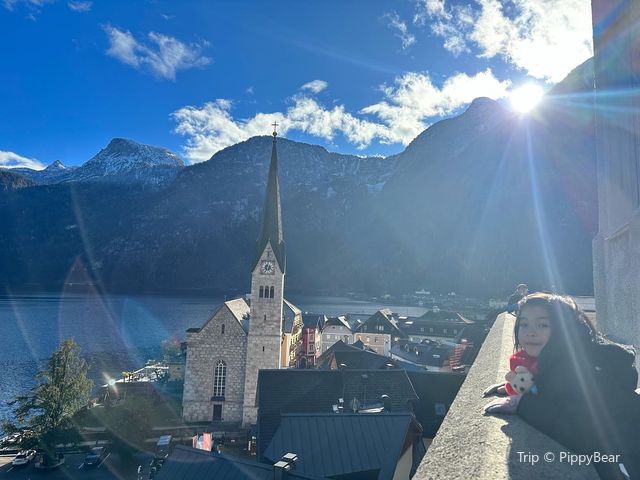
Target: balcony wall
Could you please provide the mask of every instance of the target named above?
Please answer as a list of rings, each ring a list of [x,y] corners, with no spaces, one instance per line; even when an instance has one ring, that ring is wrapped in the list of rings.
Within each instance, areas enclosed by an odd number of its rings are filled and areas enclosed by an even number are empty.
[[[558,456],[567,449],[527,424],[516,415],[503,416],[483,415],[483,406],[491,400],[482,397],[483,390],[488,386],[502,381],[508,369],[508,357],[513,351],[513,336],[514,316],[502,313],[496,320],[445,419],[413,479],[455,479],[468,478],[494,480],[501,479],[521,479],[560,478],[564,480],[575,479],[599,479],[593,466],[571,466],[566,459],[561,463]],[[556,458],[551,462],[546,462],[543,455],[547,452],[552,452]],[[524,454],[538,455],[538,462],[534,464],[532,458]]]

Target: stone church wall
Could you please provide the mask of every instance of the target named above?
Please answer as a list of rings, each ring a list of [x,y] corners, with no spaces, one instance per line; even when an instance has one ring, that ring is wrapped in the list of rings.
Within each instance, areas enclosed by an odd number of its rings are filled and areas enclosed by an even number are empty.
[[[243,405],[247,340],[246,334],[236,319],[224,304],[200,331],[187,333],[187,355],[183,402],[183,419],[188,422],[204,422],[212,420],[213,404],[222,404],[222,421],[227,422],[241,422]],[[214,390],[214,369],[219,360],[226,362],[226,380],[224,401],[212,401]],[[222,334],[222,325],[225,325],[224,334]]]

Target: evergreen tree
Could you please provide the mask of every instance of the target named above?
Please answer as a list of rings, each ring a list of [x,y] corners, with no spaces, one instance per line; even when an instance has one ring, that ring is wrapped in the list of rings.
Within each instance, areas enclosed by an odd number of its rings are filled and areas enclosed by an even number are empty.
[[[57,443],[67,443],[77,440],[78,436],[72,422],[73,415],[88,402],[93,382],[87,378],[88,367],[86,362],[80,355],[80,348],[71,338],[62,342],[59,347],[48,360],[46,369],[38,373],[36,385],[32,387],[28,394],[18,396],[10,403],[14,408],[14,413],[17,420],[32,432],[32,436],[36,438],[46,447],[52,447]]]

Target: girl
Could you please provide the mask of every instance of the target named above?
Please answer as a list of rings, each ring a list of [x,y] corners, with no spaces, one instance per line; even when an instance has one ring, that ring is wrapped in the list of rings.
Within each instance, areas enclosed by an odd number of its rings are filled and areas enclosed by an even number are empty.
[[[528,393],[495,400],[485,407],[485,413],[516,413],[531,425],[577,453],[592,454],[597,451],[602,455],[620,455],[619,463],[596,463],[595,467],[601,478],[622,478],[622,474],[632,479],[640,478],[640,443],[635,440],[640,424],[640,396],[635,392],[638,376],[634,364],[634,353],[615,343],[605,340],[571,298],[545,293],[534,293],[521,300],[514,330],[516,349],[537,360],[536,388]]]

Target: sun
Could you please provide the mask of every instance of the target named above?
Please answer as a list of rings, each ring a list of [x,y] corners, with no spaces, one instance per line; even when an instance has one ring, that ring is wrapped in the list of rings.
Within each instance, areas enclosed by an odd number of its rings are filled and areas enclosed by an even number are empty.
[[[510,93],[509,99],[513,108],[520,113],[525,113],[529,112],[539,104],[544,94],[543,88],[534,83],[527,83],[517,88]]]

